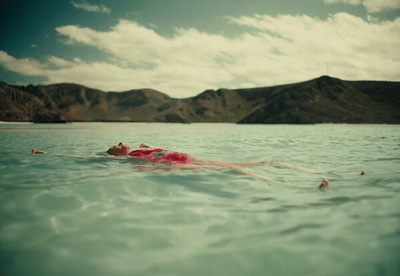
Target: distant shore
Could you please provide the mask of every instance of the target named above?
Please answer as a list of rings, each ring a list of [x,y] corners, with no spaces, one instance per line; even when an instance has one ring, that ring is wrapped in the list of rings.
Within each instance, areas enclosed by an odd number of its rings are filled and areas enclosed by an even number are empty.
[[[341,126],[339,125],[348,126],[357,126],[368,125],[385,126],[383,125],[392,126],[400,126],[400,124],[390,123],[327,123],[307,123],[303,124],[299,123],[281,123],[261,124],[263,123],[257,124],[246,124],[230,122],[194,122],[190,123],[168,122],[149,122],[127,121],[79,121],[75,122],[67,122],[67,124],[72,124],[76,125],[83,124],[81,125],[88,124],[189,124],[193,125],[206,124],[214,124],[216,125],[221,124],[248,125],[267,125],[271,126],[278,125],[285,125],[289,126],[291,125],[295,126],[302,125],[306,126],[319,125],[334,125]],[[33,125],[37,124],[46,125],[63,125],[59,123],[35,122],[18,122],[4,121],[0,121],[0,125]]]
[[[348,124],[400,124],[400,82],[370,81],[347,81],[327,76],[321,77],[303,82],[277,86],[246,89],[229,89],[207,90],[192,98],[177,99],[151,89],[143,89],[120,92],[105,92],[75,84],[56,84],[45,86],[15,86],[0,82],[0,118],[3,122],[34,123],[106,122],[148,122],[171,123],[228,123],[251,124],[319,124],[323,123]]]
[[[0,124],[35,124],[32,122],[16,122],[4,121],[0,121]]]

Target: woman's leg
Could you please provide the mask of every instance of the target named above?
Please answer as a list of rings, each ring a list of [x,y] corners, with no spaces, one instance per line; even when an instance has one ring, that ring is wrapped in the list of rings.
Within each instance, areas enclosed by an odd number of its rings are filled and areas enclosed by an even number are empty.
[[[303,172],[317,174],[323,174],[323,173],[308,169],[300,167],[297,167],[293,165],[285,163],[272,161],[264,161],[267,162],[263,164],[266,164],[271,165],[278,168],[286,168]]]
[[[295,170],[308,173],[321,174],[323,173],[304,168],[298,167],[285,163],[273,161],[262,161],[258,162],[246,161],[227,161],[207,160],[201,160],[204,165],[221,166],[256,166],[269,165],[280,168],[286,168]]]
[[[249,175],[265,181],[267,182],[274,183],[287,187],[299,189],[321,189],[327,187],[329,183],[329,179],[323,179],[323,182],[318,186],[298,186],[292,185],[279,181],[273,179],[263,175],[261,175],[249,168],[244,168],[236,166],[231,167],[231,168],[243,174]]]
[[[257,173],[253,169],[246,167],[242,166],[250,166],[249,163],[253,166],[255,162],[225,162],[213,161],[209,163],[205,162],[194,164],[175,164],[174,167],[181,170],[189,170],[212,169],[231,169],[243,174],[251,176],[260,179],[269,183],[275,183],[286,187],[302,189],[319,189],[327,187],[329,183],[329,180],[325,179],[323,181],[319,186],[297,186],[288,184]],[[295,167],[296,170],[300,168]],[[263,165],[262,163],[258,165]],[[282,163],[279,164],[282,165]]]
[[[282,182],[275,180],[266,176],[265,176],[258,174],[253,170],[249,168],[246,168],[235,166],[231,167],[230,168],[232,169],[243,174],[249,175],[263,180],[267,182],[282,184],[283,184]]]

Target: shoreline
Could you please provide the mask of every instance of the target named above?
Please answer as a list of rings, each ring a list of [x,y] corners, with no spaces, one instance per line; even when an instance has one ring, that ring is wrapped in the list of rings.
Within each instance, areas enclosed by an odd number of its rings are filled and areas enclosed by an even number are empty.
[[[35,124],[32,122],[16,122],[4,121],[0,121],[0,124],[23,124],[21,125],[30,124]]]
[[[133,122],[125,121],[80,121],[76,122],[69,122],[65,124],[81,125],[90,124],[166,124],[193,125],[214,124],[216,125],[221,124],[238,125],[249,126],[249,125],[268,126],[282,125],[289,126],[301,126],[324,125],[334,125],[353,126],[372,125],[383,126],[387,125],[388,126],[400,126],[400,124],[382,123],[322,123],[297,124],[286,123],[282,123],[278,124],[273,123],[267,124],[247,124],[227,122],[194,122],[188,123],[166,122],[147,122],[131,121]],[[48,123],[26,122],[22,122],[0,121],[0,125],[62,125],[66,123],[59,124],[61,123]]]

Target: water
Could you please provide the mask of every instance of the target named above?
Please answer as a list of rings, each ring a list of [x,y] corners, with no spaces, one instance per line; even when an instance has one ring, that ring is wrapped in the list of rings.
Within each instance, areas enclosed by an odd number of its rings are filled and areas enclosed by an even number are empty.
[[[56,125],[15,125],[3,124],[0,128],[0,275],[400,275],[400,127],[381,125],[316,125],[294,126],[285,125],[177,124],[78,124]],[[267,183],[262,180],[230,170],[176,171],[167,166],[162,167],[125,159],[80,158],[29,154],[32,148],[58,153],[89,155],[102,154],[112,145],[121,141],[136,146],[142,142],[208,159],[246,161],[275,160],[324,172],[319,175],[266,166],[253,168],[257,173],[299,186],[317,186],[324,176],[330,178],[330,186],[323,191],[295,189]]]

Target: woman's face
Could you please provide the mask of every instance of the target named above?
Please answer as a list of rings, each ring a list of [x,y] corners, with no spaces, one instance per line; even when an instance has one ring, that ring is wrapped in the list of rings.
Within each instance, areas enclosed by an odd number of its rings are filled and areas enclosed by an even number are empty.
[[[118,145],[114,146],[111,147],[108,151],[109,154],[114,155],[128,155],[132,150],[130,146],[126,145],[121,142]]]

